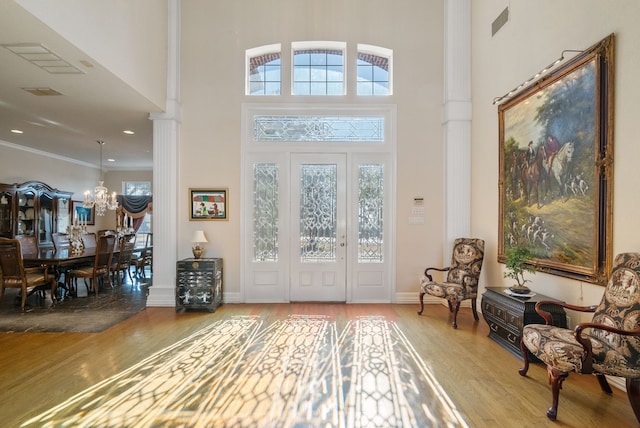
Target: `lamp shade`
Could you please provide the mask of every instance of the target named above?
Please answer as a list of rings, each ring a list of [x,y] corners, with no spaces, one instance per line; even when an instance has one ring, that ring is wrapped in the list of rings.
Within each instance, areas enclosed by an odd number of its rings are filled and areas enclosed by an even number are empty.
[[[203,231],[202,230],[199,230],[195,231],[191,240],[191,242],[198,243],[204,243],[208,242],[208,241]]]

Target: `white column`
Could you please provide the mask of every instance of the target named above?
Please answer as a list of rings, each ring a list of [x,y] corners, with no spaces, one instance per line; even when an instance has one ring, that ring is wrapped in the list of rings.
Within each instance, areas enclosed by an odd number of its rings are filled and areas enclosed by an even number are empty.
[[[470,210],[471,194],[471,52],[470,26],[471,22],[471,0],[445,0],[445,50],[445,70],[444,117],[443,126],[445,166],[445,218],[443,255],[445,261],[450,260],[453,241],[459,237],[469,237],[471,230],[471,215]]]
[[[147,306],[175,306],[175,291],[178,238],[179,186],[178,167],[179,163],[180,103],[180,0],[168,0],[168,46],[167,69],[167,103],[165,112],[149,115],[153,122],[153,227],[153,284],[149,289],[149,295],[147,299]]]

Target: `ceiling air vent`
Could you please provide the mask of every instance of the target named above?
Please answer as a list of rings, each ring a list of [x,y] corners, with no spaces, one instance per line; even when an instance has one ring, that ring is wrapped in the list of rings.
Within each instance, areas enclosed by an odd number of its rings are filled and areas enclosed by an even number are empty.
[[[492,36],[494,36],[507,22],[509,18],[509,9],[507,6],[493,22],[492,25]]]
[[[63,94],[51,88],[21,88],[24,90],[34,95],[39,96],[58,96]]]
[[[17,55],[51,74],[84,74],[84,72],[74,66],[43,45],[30,43],[20,43],[16,44],[0,44],[2,46]]]

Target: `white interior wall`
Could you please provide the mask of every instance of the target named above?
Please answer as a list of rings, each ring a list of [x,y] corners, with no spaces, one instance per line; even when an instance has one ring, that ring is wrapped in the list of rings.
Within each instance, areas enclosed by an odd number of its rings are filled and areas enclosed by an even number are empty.
[[[613,253],[640,250],[640,236],[635,225],[635,213],[640,207],[635,187],[640,179],[640,169],[635,165],[640,153],[635,127],[637,121],[640,87],[635,80],[640,64],[640,28],[637,24],[640,13],[640,2],[605,2],[594,0],[541,0],[534,2],[523,0],[474,0],[472,10],[472,79],[473,83],[472,164],[472,233],[487,240],[486,254],[482,284],[486,286],[506,285],[502,276],[504,265],[497,263],[498,228],[498,125],[497,106],[491,105],[494,97],[501,96],[558,58],[563,49],[586,49],[612,33],[616,33],[615,72],[614,168],[613,193]],[[532,279],[531,288],[538,292],[575,304],[597,304],[602,297],[603,287],[538,272]],[[510,20],[495,36],[491,37],[491,23],[507,5],[510,9]],[[590,319],[590,314],[574,314],[571,323]]]
[[[325,103],[332,102],[339,104],[388,103],[397,105],[398,178],[397,183],[397,291],[417,301],[418,279],[427,262],[441,264],[443,176],[442,160],[443,44],[443,3],[414,0],[397,2],[378,0],[317,0],[302,2],[295,0],[266,0],[248,5],[244,2],[212,2],[204,0],[182,1],[182,112],[180,156],[180,203],[179,258],[189,257],[192,253],[189,238],[194,230],[203,229],[208,236],[207,255],[225,258],[225,293],[239,293],[240,263],[240,181],[241,105],[245,102]],[[295,97],[285,94],[277,97],[244,97],[244,49],[281,42],[284,50],[290,50],[290,42],[311,40],[345,41],[351,65],[357,42],[391,48],[394,53],[394,96],[374,99],[357,97],[352,94],[344,97]],[[229,187],[229,222],[188,222],[187,193],[190,187],[219,187]],[[424,197],[427,210],[425,224],[409,225],[413,197]],[[285,62],[283,80],[289,81],[288,71],[289,64]]]
[[[17,0],[17,3],[44,22],[59,34],[85,52],[156,105],[164,109],[166,93],[166,76],[167,0],[108,1],[101,2],[78,0],[57,0],[54,8],[48,0]]]
[[[10,184],[31,181],[41,181],[58,190],[73,192],[72,200],[83,200],[85,190],[93,190],[100,177],[100,170],[93,166],[68,159],[53,157],[50,154],[21,149],[7,142],[0,142],[0,182]],[[122,193],[122,181],[152,181],[152,171],[104,171],[104,185],[111,191]],[[91,231],[115,227],[115,212],[108,210],[104,217],[96,217],[96,225],[87,227]]]
[[[225,288],[238,292],[239,268],[239,213],[240,153],[240,105],[248,99],[242,95],[244,84],[244,49],[280,41],[285,47],[294,40],[343,40],[351,47],[362,42],[394,49],[395,94],[383,100],[398,105],[398,158],[397,291],[415,294],[417,278],[426,263],[441,264],[442,232],[442,97],[443,17],[442,2],[404,1],[322,1],[268,0],[248,5],[244,2],[183,1],[183,56],[182,60],[183,116],[180,155],[180,257],[190,256],[188,237],[194,229],[203,227],[211,238],[210,254],[225,258]],[[634,187],[640,172],[635,166],[640,146],[634,142],[639,87],[634,80],[640,61],[638,54],[640,3],[620,2],[615,5],[597,0],[531,1],[474,0],[472,7],[472,234],[487,240],[487,254],[483,271],[482,285],[504,285],[503,265],[497,263],[498,181],[498,132],[497,107],[490,103],[558,57],[563,49],[585,49],[611,33],[616,33],[613,253],[637,250],[639,238],[633,226],[637,205]],[[3,168],[0,177],[3,182],[19,182],[35,179],[81,195],[86,185],[96,180],[98,171],[82,167],[66,168],[62,177],[56,162],[0,148]],[[230,187],[230,221],[189,223],[186,204],[188,187]],[[589,304],[599,301],[603,287],[538,273],[531,286],[537,291],[571,302]],[[424,196],[428,215],[424,225],[408,225],[411,203],[414,196]],[[510,7],[510,21],[492,38],[491,23],[506,6]],[[141,71],[164,81],[165,67],[151,65]],[[281,99],[292,102],[316,102],[284,95]],[[336,102],[366,102],[350,95]],[[67,5],[84,9],[79,1],[68,1]],[[270,102],[274,100],[251,98],[251,102]]]

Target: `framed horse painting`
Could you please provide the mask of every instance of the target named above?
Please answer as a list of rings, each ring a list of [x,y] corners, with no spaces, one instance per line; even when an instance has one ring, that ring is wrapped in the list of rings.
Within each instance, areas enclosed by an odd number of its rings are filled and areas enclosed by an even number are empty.
[[[611,267],[612,255],[613,100],[614,36],[610,35],[595,45],[577,55],[565,64],[529,86],[499,106],[499,228],[498,261],[504,263],[506,249],[513,247],[527,247],[534,256],[528,264],[537,270],[597,284],[605,285]]]

